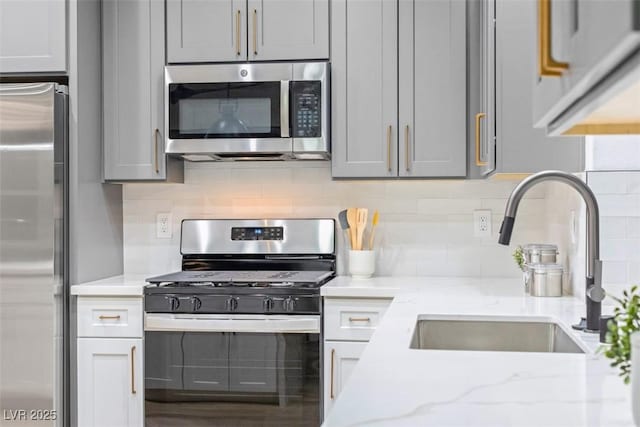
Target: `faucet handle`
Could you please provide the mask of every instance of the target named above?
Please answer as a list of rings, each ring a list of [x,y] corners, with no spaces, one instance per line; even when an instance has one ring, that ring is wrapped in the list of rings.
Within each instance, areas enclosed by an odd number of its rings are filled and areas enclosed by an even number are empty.
[[[590,299],[595,302],[601,302],[606,297],[606,293],[602,286],[602,260],[595,260],[594,265],[594,269],[593,276],[591,281],[591,285],[587,287],[586,293],[589,298]]]

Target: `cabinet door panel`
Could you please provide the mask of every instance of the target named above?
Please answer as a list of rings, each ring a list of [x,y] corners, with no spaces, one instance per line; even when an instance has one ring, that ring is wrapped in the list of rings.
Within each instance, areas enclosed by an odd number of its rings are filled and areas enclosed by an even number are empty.
[[[78,342],[78,425],[85,427],[138,427],[143,425],[144,421],[143,401],[144,387],[142,379],[142,363],[143,339],[102,339],[80,338]]]
[[[213,333],[209,334],[197,333],[183,333],[183,338],[181,345],[184,356],[183,376],[185,390],[217,391],[227,391],[229,387],[229,333]]]
[[[164,154],[163,116],[164,20],[164,6],[162,2],[152,0],[136,1],[103,1],[103,51],[104,153],[104,180],[162,180],[166,178],[166,158]]]
[[[169,63],[196,62],[216,62],[243,61],[247,59],[246,50],[246,2],[239,0],[167,0],[167,57]]]
[[[288,60],[311,59],[325,59],[329,57],[329,0],[248,0],[248,26],[249,60]]]
[[[347,1],[335,0],[332,4],[332,111],[333,120],[332,145],[332,172],[334,177],[382,177],[397,176],[397,110],[398,106],[397,79],[397,2],[392,0]]]
[[[333,404],[346,384],[350,376],[367,344],[366,342],[351,342],[325,341],[324,352],[324,394],[324,414],[326,418]]]
[[[17,0],[1,0],[0,5],[0,73],[60,72],[66,71],[66,0],[31,1]]]
[[[529,0],[517,3],[510,0],[498,0],[496,4],[496,15],[498,23],[496,30],[496,43],[497,59],[496,63],[497,99],[497,140],[498,144],[497,169],[499,173],[533,173],[549,169],[577,172],[583,170],[583,137],[547,137],[545,130],[534,128],[532,107],[533,89],[530,83],[535,76],[536,58],[529,53],[535,49],[536,37],[536,19],[534,12],[535,1]]]
[[[445,0],[400,0],[399,55],[400,120],[399,167],[399,176],[425,177],[466,176],[466,29],[465,2]]]

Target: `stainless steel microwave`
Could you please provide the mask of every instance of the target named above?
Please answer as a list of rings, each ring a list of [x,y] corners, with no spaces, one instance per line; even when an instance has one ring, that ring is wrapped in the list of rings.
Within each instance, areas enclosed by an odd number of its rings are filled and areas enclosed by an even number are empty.
[[[328,159],[330,155],[329,84],[329,64],[325,62],[302,63],[228,64],[166,66],[165,71],[165,132],[167,136],[166,153],[192,161]]]

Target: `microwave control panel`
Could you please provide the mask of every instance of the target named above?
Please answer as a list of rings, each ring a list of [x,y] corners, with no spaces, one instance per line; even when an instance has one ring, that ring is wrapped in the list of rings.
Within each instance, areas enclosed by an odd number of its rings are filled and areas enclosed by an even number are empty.
[[[290,81],[290,95],[292,104],[291,131],[292,137],[311,138],[317,138],[322,136],[321,99],[321,81]]]

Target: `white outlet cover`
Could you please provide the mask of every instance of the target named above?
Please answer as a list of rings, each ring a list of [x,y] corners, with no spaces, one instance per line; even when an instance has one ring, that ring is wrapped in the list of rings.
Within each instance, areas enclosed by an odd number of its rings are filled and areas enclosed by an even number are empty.
[[[474,222],[474,237],[491,237],[492,233],[492,214],[491,210],[474,210],[473,214]]]
[[[172,219],[170,213],[158,213],[156,216],[156,238],[170,239],[172,236]]]

